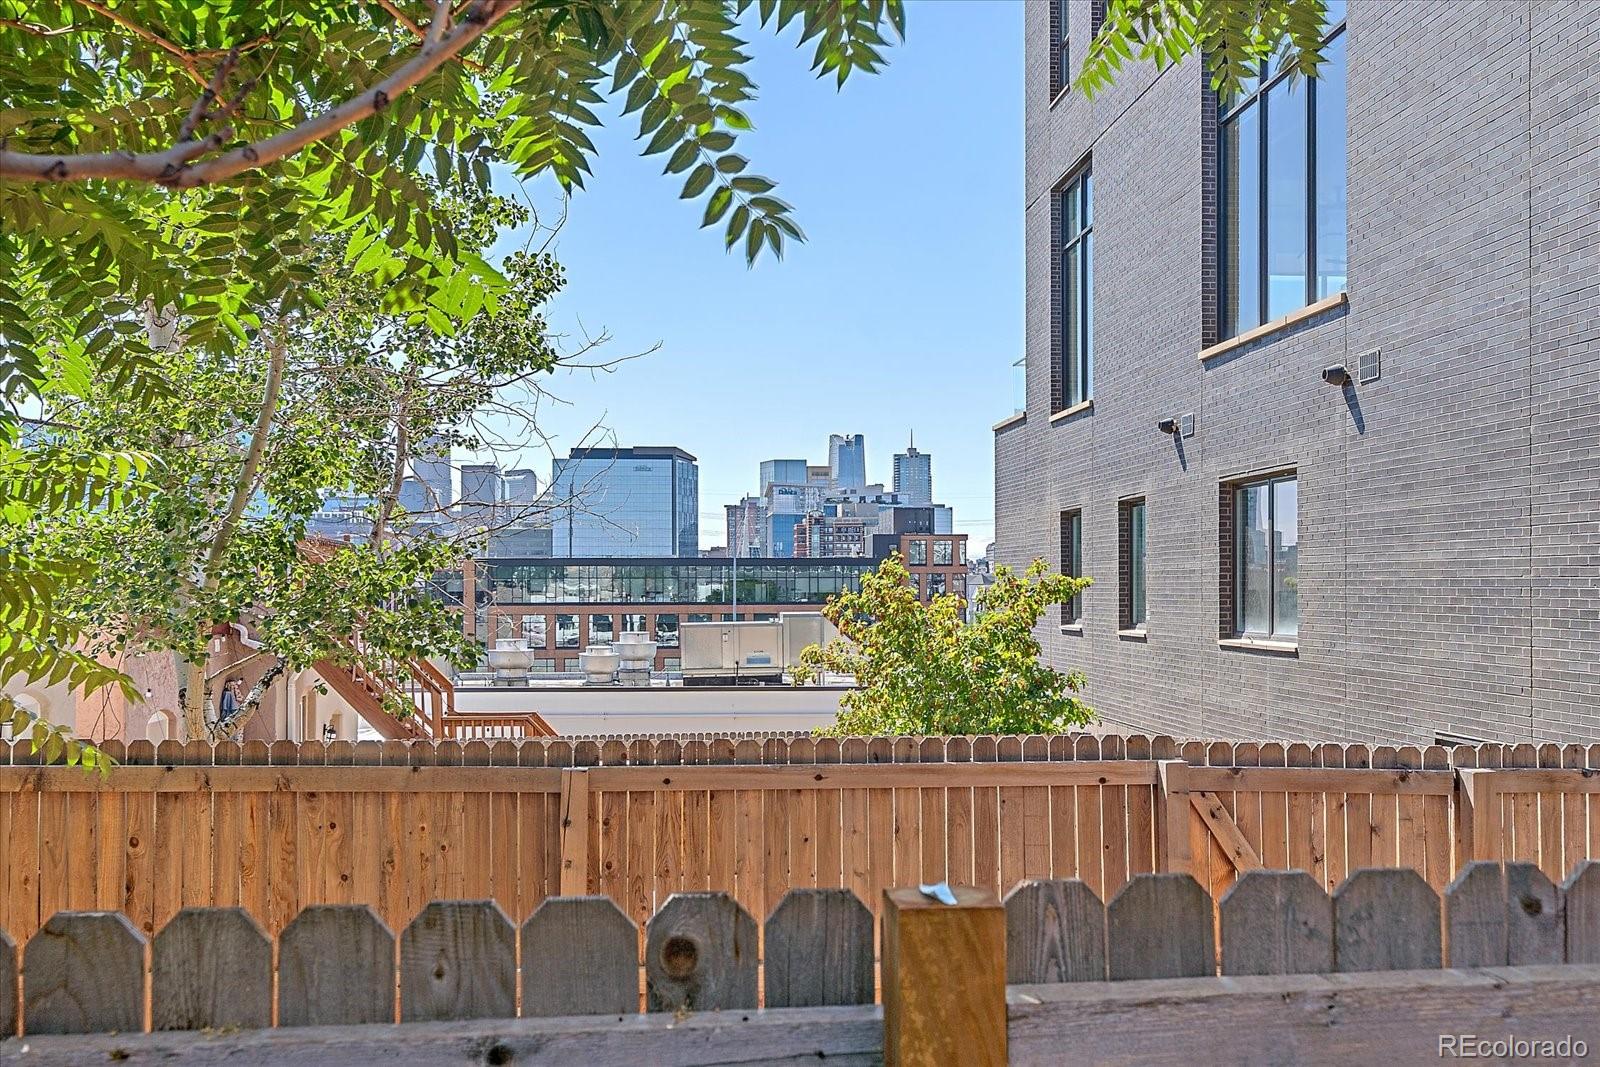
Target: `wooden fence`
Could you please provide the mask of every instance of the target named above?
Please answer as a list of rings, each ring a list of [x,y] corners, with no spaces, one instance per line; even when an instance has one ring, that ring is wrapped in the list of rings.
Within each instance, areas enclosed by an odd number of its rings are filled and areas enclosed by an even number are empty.
[[[243,909],[185,908],[150,941],[119,913],[63,913],[53,916],[21,951],[0,937],[0,1035],[27,1034],[29,1063],[106,1059],[254,1062],[328,1062],[358,1051],[413,1062],[524,1062],[524,1051],[610,1062],[702,1062],[718,1052],[759,1059],[986,1063],[1004,1062],[1008,1041],[1016,1063],[1060,1054],[1060,1026],[1077,1024],[1090,1001],[1122,1003],[1115,984],[1136,981],[1143,1010],[1121,1020],[1122,1035],[1100,1022],[1090,1030],[1107,1051],[1157,1023],[1162,1007],[1194,1007],[1145,979],[1229,979],[1236,984],[1204,986],[1212,1031],[1228,1029],[1216,997],[1241,990],[1236,976],[1339,975],[1498,967],[1483,979],[1439,982],[1414,974],[1343,986],[1337,1025],[1315,1019],[1322,1031],[1351,1028],[1351,991],[1373,993],[1371,1011],[1418,987],[1457,1012],[1473,987],[1493,987],[1503,1008],[1506,986],[1544,986],[1561,1018],[1600,1027],[1592,999],[1600,989],[1600,863],[1585,863],[1558,887],[1531,864],[1472,863],[1441,898],[1412,870],[1364,869],[1330,895],[1304,871],[1251,871],[1217,905],[1188,874],[1147,874],[1134,877],[1107,906],[1080,880],[1024,881],[1001,903],[987,891],[962,889],[957,907],[946,907],[905,888],[884,894],[881,981],[875,981],[876,938],[870,910],[848,890],[791,890],[761,925],[726,893],[675,894],[641,930],[604,896],[546,900],[520,927],[491,901],[430,902],[397,937],[368,906],[315,906],[302,911],[273,942]],[[362,1025],[511,1019],[563,1021],[506,1031],[506,1023],[396,1030]],[[679,1035],[640,1022],[640,1011],[690,1026]],[[1284,997],[1278,1017],[1308,1014]],[[1087,992],[1063,995],[1050,987],[1082,982]],[[1563,976],[1536,972],[1555,964],[1579,965]],[[93,1042],[49,1036],[109,1033]],[[1385,1052],[1367,1036],[1363,1056]],[[756,1015],[755,1008],[807,1010]],[[882,1017],[870,1009],[881,989]]]
[[[112,752],[125,763],[104,780],[69,768],[32,766],[25,746],[0,746],[0,839],[9,843],[0,878],[0,928],[27,939],[57,910],[120,910],[148,937],[188,906],[241,906],[275,935],[305,906],[369,903],[390,926],[403,929],[430,899],[492,899],[519,921],[551,895],[606,894],[640,925],[676,891],[726,891],[752,915],[766,915],[791,888],[845,887],[875,907],[888,886],[945,881],[1003,892],[1025,878],[1078,878],[1105,899],[1140,872],[1187,871],[1217,900],[1244,870],[1302,868],[1328,890],[1367,865],[1411,867],[1437,892],[1471,859],[1528,860],[1556,882],[1581,859],[1600,858],[1600,746],[1428,749],[1085,737],[636,739],[417,743],[133,744]]]

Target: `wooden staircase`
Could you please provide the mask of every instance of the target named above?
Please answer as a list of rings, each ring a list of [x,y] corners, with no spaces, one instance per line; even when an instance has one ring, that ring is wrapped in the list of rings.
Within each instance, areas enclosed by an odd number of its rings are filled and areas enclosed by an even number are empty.
[[[457,712],[454,684],[428,660],[412,658],[402,662],[382,657],[379,671],[369,671],[359,664],[374,661],[359,637],[349,636],[339,641],[351,655],[352,665],[345,666],[330,658],[319,661],[313,666],[322,679],[370,725],[388,740],[498,739],[555,736],[555,730],[537,713],[494,715]],[[342,548],[341,543],[325,537],[307,537],[298,544],[302,555],[313,561],[325,561]],[[389,707],[411,708],[410,713],[396,716]]]
[[[503,715],[458,712],[455,707],[455,687],[431,662],[410,658],[402,664],[388,660],[384,669],[373,673],[356,662],[346,666],[327,658],[314,665],[317,672],[329,686],[384,738],[391,740],[495,740],[555,736],[555,730],[537,713]],[[354,654],[362,652],[358,638],[343,641]],[[413,709],[410,714],[396,716],[389,708],[396,705]]]

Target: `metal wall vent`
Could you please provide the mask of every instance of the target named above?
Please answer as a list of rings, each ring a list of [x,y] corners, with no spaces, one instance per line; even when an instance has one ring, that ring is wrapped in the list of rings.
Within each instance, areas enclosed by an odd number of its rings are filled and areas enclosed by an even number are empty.
[[[1380,355],[1381,349],[1374,349],[1359,356],[1358,371],[1358,380],[1362,385],[1379,379],[1381,374]]]

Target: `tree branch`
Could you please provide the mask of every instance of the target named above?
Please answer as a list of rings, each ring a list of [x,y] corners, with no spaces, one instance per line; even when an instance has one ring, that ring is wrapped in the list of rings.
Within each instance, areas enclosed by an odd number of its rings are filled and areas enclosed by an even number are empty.
[[[237,148],[201,163],[192,163],[201,153],[221,145],[220,133],[200,141],[189,142],[155,153],[118,152],[98,154],[50,155],[0,150],[0,181],[62,182],[89,179],[141,180],[176,188],[191,188],[224,181],[246,171],[269,165],[386,108],[393,99],[412,88],[476,41],[484,33],[518,6],[521,0],[479,0],[435,45],[423,44],[419,51],[374,87],[328,111],[273,137]],[[135,32],[143,30],[118,17],[117,21]],[[161,41],[146,30],[140,36]],[[110,9],[98,8],[111,16]]]
[[[265,452],[280,394],[287,349],[282,330],[271,340],[267,341],[270,355],[263,397],[252,436],[220,525],[207,551],[201,574],[201,589],[209,594],[219,583],[217,572],[256,484],[256,475]],[[205,735],[203,690],[208,688],[203,662],[190,664],[187,678],[188,698],[183,712],[188,739],[202,739]]]

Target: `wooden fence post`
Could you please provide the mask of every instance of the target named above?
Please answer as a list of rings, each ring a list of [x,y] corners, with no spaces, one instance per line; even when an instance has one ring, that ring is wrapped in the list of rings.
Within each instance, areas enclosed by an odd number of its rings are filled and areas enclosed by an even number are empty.
[[[1457,871],[1463,870],[1470,861],[1499,860],[1502,834],[1500,799],[1495,787],[1494,770],[1457,768],[1456,813]]]
[[[887,1067],[918,1067],[951,1064],[999,1067],[1007,1062],[1006,957],[1006,913],[992,891],[955,886],[956,907],[925,897],[915,888],[885,890],[882,920],[882,991],[884,1022],[884,1061]]]
[[[560,842],[561,864],[559,882],[560,896],[584,896],[590,891],[587,882],[588,854],[588,831],[590,799],[587,771],[581,768],[564,768],[561,773],[560,807],[561,817],[561,837]]]
[[[1159,873],[1193,873],[1190,851],[1189,825],[1191,802],[1184,774],[1187,768],[1185,760],[1159,760],[1158,767],[1161,801],[1157,808],[1156,847],[1156,868]]]

